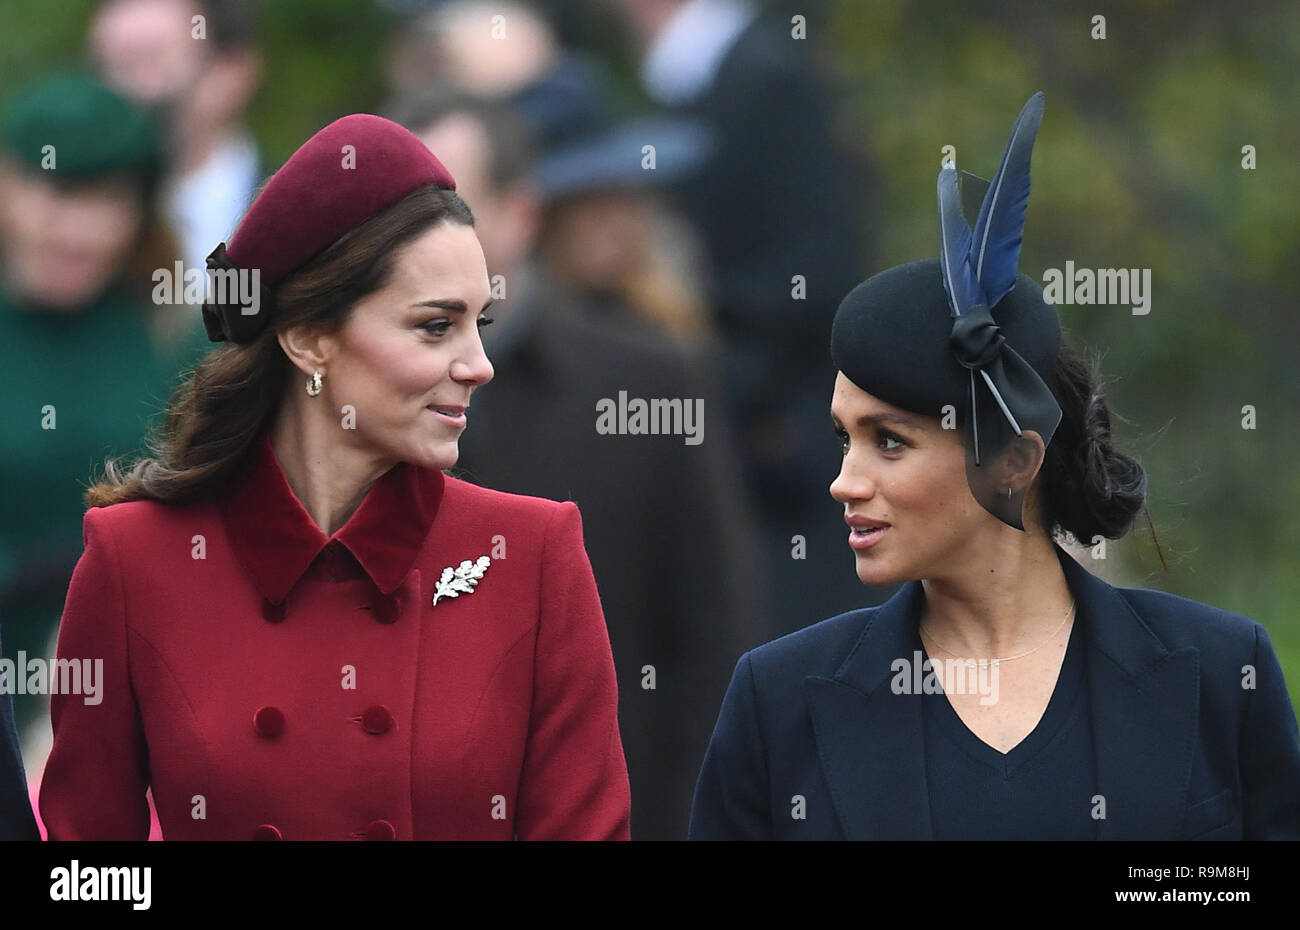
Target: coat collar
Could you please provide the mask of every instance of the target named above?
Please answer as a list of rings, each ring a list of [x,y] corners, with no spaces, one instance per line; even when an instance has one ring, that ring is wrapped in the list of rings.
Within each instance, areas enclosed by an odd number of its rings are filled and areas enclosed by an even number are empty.
[[[1055,549],[1088,634],[1088,680],[1098,789],[1104,808],[1093,798],[1101,839],[1175,839],[1186,802],[1195,738],[1199,681],[1198,654],[1193,648],[1171,654],[1118,590],[1090,573],[1055,542]],[[821,765],[847,839],[932,839],[920,699],[891,693],[892,661],[912,656],[912,639],[925,598],[921,581],[911,581],[870,614],[858,641],[832,678],[810,676],[804,679]]]
[[[325,547],[333,540],[347,547],[379,589],[386,595],[396,590],[408,574],[428,534],[442,498],[445,481],[442,471],[399,462],[372,485],[362,502],[344,526],[327,538],[291,489],[272,447],[269,430],[263,430],[255,441],[245,464],[219,502],[222,518],[238,558],[265,599],[279,605]]]

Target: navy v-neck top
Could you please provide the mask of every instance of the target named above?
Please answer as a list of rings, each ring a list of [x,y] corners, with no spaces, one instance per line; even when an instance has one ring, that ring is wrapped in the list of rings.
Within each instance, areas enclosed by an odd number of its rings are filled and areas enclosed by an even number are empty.
[[[926,770],[935,840],[1095,840],[1098,822],[1092,816],[1096,791],[1095,759],[1086,676],[1086,649],[1082,618],[1076,617],[1056,684],[1043,715],[1033,730],[1005,755],[981,740],[965,725],[943,693],[922,694]],[[925,653],[919,633],[914,633],[915,647]]]

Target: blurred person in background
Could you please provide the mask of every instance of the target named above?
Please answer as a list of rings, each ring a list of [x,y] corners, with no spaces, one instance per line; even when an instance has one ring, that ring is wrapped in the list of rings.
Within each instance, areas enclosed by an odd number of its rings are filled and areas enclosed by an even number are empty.
[[[649,188],[666,185],[697,168],[712,146],[712,136],[698,120],[643,120],[615,127],[602,93],[609,77],[594,61],[560,47],[548,21],[530,6],[455,0],[440,4],[408,25],[395,45],[387,72],[395,89],[408,94],[449,82],[479,97],[509,101],[528,119],[528,127],[544,157],[538,169],[544,195],[539,242],[550,273],[574,296],[596,311],[625,313],[690,341],[708,336],[712,331],[703,293],[702,245],[687,221]],[[644,164],[644,145],[654,145],[653,162]]]
[[[474,398],[476,428],[462,439],[459,467],[467,478],[493,488],[579,502],[583,510],[585,535],[611,638],[619,684],[620,723],[632,787],[633,839],[684,838],[694,782],[710,731],[708,703],[720,697],[737,654],[762,637],[760,568],[752,520],[739,481],[730,432],[720,410],[720,390],[712,383],[713,360],[704,348],[687,348],[621,316],[592,314],[581,299],[558,283],[539,253],[540,193],[529,151],[527,122],[508,105],[437,88],[398,101],[390,111],[441,154],[474,212],[490,274],[505,285],[493,308],[497,324],[485,333],[485,345],[498,373]],[[703,442],[688,446],[682,436],[609,436],[596,433],[597,403],[622,391],[633,397],[700,399],[705,411]]]
[[[793,37],[791,23],[762,17],[747,0],[617,0],[642,52],[640,76],[646,93],[671,113],[703,120],[717,133],[717,146],[702,170],[683,178],[676,188],[683,209],[701,233],[708,252],[713,290],[710,298],[725,349],[726,384],[737,421],[751,486],[762,515],[766,565],[775,590],[770,619],[772,636],[800,628],[816,618],[876,601],[885,593],[855,585],[841,570],[839,514],[825,501],[825,488],[839,466],[833,446],[826,443],[825,396],[835,378],[824,353],[837,300],[858,281],[867,261],[861,247],[860,192],[833,141],[827,90],[805,46],[825,30],[813,21],[808,41]]]
[[[713,338],[713,326],[705,303],[701,243],[693,228],[662,197],[663,188],[699,169],[714,142],[706,127],[694,121],[653,118],[613,123],[597,90],[604,74],[579,59],[570,57],[514,97],[537,134],[542,151],[534,173],[543,206],[539,236],[540,256],[557,282],[597,313],[620,313],[669,332],[691,343]]]
[[[10,489],[0,526],[0,608],[7,657],[47,657],[72,570],[81,549],[81,493],[94,468],[106,455],[131,453],[140,446],[152,414],[164,406],[180,366],[195,358],[201,331],[197,320],[176,305],[152,305],[152,268],[171,268],[175,250],[154,206],[162,156],[155,124],[150,115],[88,76],[69,73],[42,79],[10,101],[0,129],[0,369],[6,410],[0,420],[0,483]],[[47,734],[32,724],[49,705],[45,695],[17,694],[14,705],[19,733]],[[153,323],[172,333],[169,316],[182,318],[179,341],[162,341]],[[28,756],[29,775],[41,760]]]
[[[109,85],[157,114],[165,128],[168,162],[163,201],[168,219],[180,239],[185,266],[202,270],[212,243],[227,238],[250,201],[263,170],[258,149],[246,125],[245,111],[262,78],[262,61],[255,43],[253,12],[247,0],[104,0],[93,15],[87,42],[88,57]]]
[[[691,278],[678,272],[697,252],[689,247],[675,255],[672,250],[692,240],[693,230],[644,191],[611,183],[568,195],[552,191],[554,198],[544,205],[540,239],[542,256],[554,278],[597,313],[619,313],[691,342],[712,337],[711,324],[701,293]]]
[[[433,3],[430,10],[402,22],[386,57],[386,74],[393,92],[407,95],[450,80],[473,94],[488,98],[507,98],[521,91],[556,67],[563,53],[548,21],[529,4],[506,0],[498,3],[481,0],[449,0]]]

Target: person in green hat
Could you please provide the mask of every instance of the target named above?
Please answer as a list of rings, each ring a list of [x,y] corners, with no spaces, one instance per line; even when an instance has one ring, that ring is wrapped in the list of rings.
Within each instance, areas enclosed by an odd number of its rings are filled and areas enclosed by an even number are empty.
[[[154,413],[163,408],[182,367],[197,360],[203,341],[197,312],[184,304],[153,304],[154,269],[172,269],[176,248],[156,217],[155,196],[163,163],[159,135],[151,116],[90,77],[69,72],[43,78],[11,99],[0,123],[0,427],[0,481],[7,490],[0,525],[0,613],[5,657],[15,664],[0,700],[12,698],[19,731],[31,746],[35,721],[48,710],[50,677],[36,672],[53,654],[53,638],[73,567],[81,551],[82,494],[91,476],[107,456],[137,452]],[[41,765],[28,754],[29,775]]]

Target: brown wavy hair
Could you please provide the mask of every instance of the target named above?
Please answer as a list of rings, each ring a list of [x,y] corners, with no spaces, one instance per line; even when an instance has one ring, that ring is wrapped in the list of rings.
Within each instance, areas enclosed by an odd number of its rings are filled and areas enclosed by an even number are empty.
[[[334,333],[346,323],[357,302],[387,284],[396,250],[444,221],[472,227],[475,218],[456,192],[426,185],[351,230],[281,282],[272,291],[269,324],[248,344],[222,343],[193,368],[171,396],[161,428],[146,438],[148,453],[126,470],[113,457],[105,460],[102,478],[84,492],[87,507],[101,507],[132,500],[148,499],[180,504],[204,497],[219,488],[238,469],[257,436],[276,416],[293,366],[277,340],[277,333],[297,325],[313,325]]]

